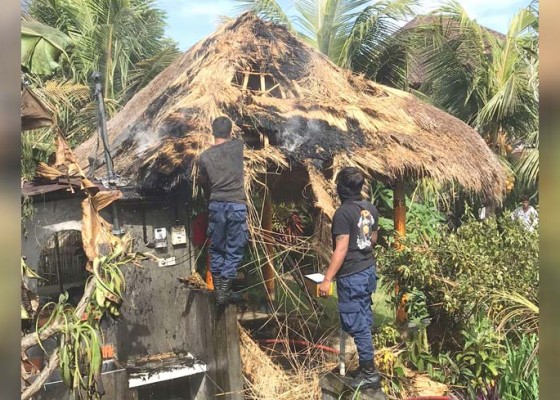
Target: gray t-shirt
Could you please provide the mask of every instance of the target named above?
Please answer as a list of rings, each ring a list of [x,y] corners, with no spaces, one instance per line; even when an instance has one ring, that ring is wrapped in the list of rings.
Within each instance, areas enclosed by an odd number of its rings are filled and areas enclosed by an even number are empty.
[[[200,177],[202,182],[206,181],[206,188],[210,190],[210,201],[222,201],[246,204],[246,197],[244,187],[243,158],[244,143],[238,139],[234,139],[211,147],[203,152],[199,157]]]

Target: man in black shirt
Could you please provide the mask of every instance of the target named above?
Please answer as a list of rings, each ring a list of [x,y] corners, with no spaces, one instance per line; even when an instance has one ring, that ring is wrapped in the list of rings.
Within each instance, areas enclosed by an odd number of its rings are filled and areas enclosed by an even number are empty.
[[[204,187],[206,194],[210,193],[208,230],[207,235],[210,240],[209,250],[210,258],[210,267],[216,292],[217,304],[222,305],[227,303],[232,293],[231,286],[237,274],[237,269],[242,261],[244,250],[248,240],[248,235],[246,197],[244,187],[243,160],[243,142],[238,139],[231,140],[232,123],[228,117],[217,117],[212,124],[213,135],[215,139],[214,145],[202,153],[199,158],[199,183]]]
[[[377,240],[378,220],[378,212],[375,206],[368,201],[360,199],[364,178],[358,168],[348,167],[341,170],[337,176],[337,191],[342,203],[333,216],[332,231],[334,251],[323,282],[318,289],[322,297],[328,296],[331,281],[336,277],[337,285],[338,307],[342,329],[353,337],[358,352],[360,369],[357,375],[349,384],[352,388],[373,388],[377,389],[381,387],[381,379],[374,366],[374,351],[371,330],[373,322],[372,305],[372,294],[376,290],[377,280],[373,247]]]

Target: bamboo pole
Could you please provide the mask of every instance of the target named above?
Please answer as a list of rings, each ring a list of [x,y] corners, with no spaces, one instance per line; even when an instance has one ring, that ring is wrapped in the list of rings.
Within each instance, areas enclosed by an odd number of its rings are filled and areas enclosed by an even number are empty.
[[[398,180],[395,185],[394,190],[394,197],[393,201],[394,211],[394,228],[398,235],[397,239],[401,239],[405,237],[406,231],[406,208],[404,184],[404,180]],[[402,246],[399,242],[398,247]]]
[[[260,77],[261,90],[262,94],[265,94],[266,92],[266,88],[265,77],[266,76],[261,74]]]
[[[406,211],[405,188],[404,179],[399,179],[396,183],[393,190],[394,225],[397,237],[395,243],[397,250],[401,250],[403,246],[402,241],[406,233]],[[404,295],[397,306],[396,316],[397,322],[405,322],[407,318],[405,308],[406,298]],[[398,295],[400,289],[397,283],[395,283],[395,291]]]
[[[263,276],[268,298],[271,301],[275,300],[275,273],[271,256],[273,251],[272,238],[267,238],[265,244],[266,260],[262,268]],[[272,203],[271,194],[269,188],[267,187],[264,193],[264,203],[262,221],[262,227],[267,237],[272,231]]]

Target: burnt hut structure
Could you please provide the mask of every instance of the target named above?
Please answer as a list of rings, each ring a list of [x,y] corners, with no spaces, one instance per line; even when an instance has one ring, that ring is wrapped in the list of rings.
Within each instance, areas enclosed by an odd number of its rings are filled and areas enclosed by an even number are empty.
[[[325,56],[297,39],[285,28],[260,19],[252,13],[245,13],[195,45],[132,98],[107,125],[114,171],[120,176],[118,187],[124,195],[116,203],[121,226],[134,237],[136,251],[154,250],[162,262],[159,266],[147,262],[145,268],[126,271],[127,287],[122,312],[126,319],[107,327],[107,338],[114,343],[119,359],[165,353],[181,348],[203,360],[207,375],[195,373],[187,385],[192,398],[209,398],[220,392],[239,399],[242,377],[223,360],[238,362],[239,350],[236,344],[235,316],[228,315],[229,321],[217,322],[213,304],[205,294],[177,288],[177,280],[193,271],[192,233],[187,205],[192,192],[198,155],[211,144],[211,121],[225,114],[234,121],[234,135],[243,138],[247,146],[245,168],[248,194],[263,195],[263,215],[250,207],[251,230],[266,244],[272,227],[271,210],[273,201],[308,199],[321,211],[318,226],[331,218],[336,206],[334,179],[338,171],[345,166],[356,166],[369,177],[392,184],[395,190],[395,221],[397,228],[404,233],[404,179],[430,177],[442,182],[455,182],[491,201],[500,202],[505,186],[505,175],[497,159],[477,133],[463,122],[405,92],[380,85],[335,66]],[[54,182],[50,188],[29,186],[25,189],[42,217],[29,222],[23,246],[31,265],[38,265],[41,253],[32,254],[38,242],[43,243],[48,254],[60,255],[60,243],[74,243],[73,234],[61,235],[62,230],[80,230],[79,201],[67,194],[68,182]],[[102,145],[93,137],[74,150],[77,160],[102,190],[107,175]],[[270,296],[274,291],[274,272],[270,259],[262,271]],[[173,244],[172,227],[185,227],[184,236]],[[53,277],[50,290],[67,287],[57,277]],[[165,239],[156,234],[166,227],[166,246],[157,247]],[[217,347],[217,335],[226,341],[225,350]],[[105,209],[101,212],[106,220],[112,220],[109,211]]]
[[[300,167],[307,171],[319,207],[329,216],[335,203],[322,193],[336,171],[343,166],[356,165],[368,175],[387,181],[397,180],[406,174],[417,178],[429,176],[440,181],[453,181],[489,199],[500,200],[503,192],[505,177],[497,159],[477,133],[463,122],[405,92],[380,85],[335,66],[325,56],[297,39],[283,27],[260,19],[252,13],[245,13],[190,49],[130,100],[108,125],[115,170],[139,189],[158,187],[171,188],[196,174],[193,161],[210,143],[212,119],[227,114],[234,122],[235,134],[243,136],[248,146],[247,163],[249,180],[255,178],[254,166],[265,172],[271,165],[282,167],[286,172]],[[74,151],[83,168],[89,167],[88,156],[95,154],[97,138],[91,138]],[[101,150],[95,155],[99,161],[96,174],[104,174]]]
[[[357,166],[368,176],[392,184],[395,189],[395,227],[404,233],[404,179],[430,177],[441,182],[456,182],[466,189],[479,194],[488,201],[500,202],[505,189],[505,174],[496,157],[477,133],[465,123],[405,92],[377,84],[336,66],[325,56],[293,36],[286,28],[262,20],[252,13],[245,13],[235,20],[223,25],[217,32],[196,44],[132,98],[107,125],[115,170],[139,190],[170,189],[196,176],[196,157],[211,144],[211,120],[222,115],[228,115],[234,122],[234,134],[243,138],[247,144],[246,159],[247,191],[266,186],[264,217],[251,216],[252,228],[264,227],[264,232],[271,231],[270,200],[301,200],[303,191],[310,186],[313,203],[330,219],[334,211],[336,202],[333,180],[338,170],[346,166]],[[92,159],[96,160],[95,174],[102,176],[105,172],[100,151],[96,151],[97,138],[91,138],[76,149],[76,155],[83,168],[91,167]],[[272,272],[267,268],[264,279],[270,280]]]

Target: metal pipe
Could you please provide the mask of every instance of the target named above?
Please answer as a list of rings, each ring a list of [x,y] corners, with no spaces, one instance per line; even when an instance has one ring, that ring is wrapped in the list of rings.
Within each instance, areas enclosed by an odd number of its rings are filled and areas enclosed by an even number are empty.
[[[339,358],[339,372],[341,376],[345,376],[346,374],[345,355],[346,333],[342,330],[344,329],[340,328],[340,344],[339,349],[340,347]]]
[[[112,189],[116,189],[116,185],[114,183],[115,176],[113,168],[113,163],[110,152],[107,130],[107,125],[106,114],[104,105],[103,90],[101,79],[101,74],[98,72],[93,72],[92,77],[95,84],[95,90],[94,95],[98,104],[98,115],[99,119],[98,123],[99,129],[103,144],[104,150],[104,155],[109,185]],[[114,201],[111,205],[111,209],[113,226],[113,233],[117,235],[121,235],[120,223],[118,217],[118,210]]]
[[[64,290],[62,276],[60,262],[61,264],[60,253],[60,248],[59,241],[58,232],[55,232],[54,238],[55,246],[55,250],[56,260],[55,267],[58,283],[60,294],[64,294]]]
[[[114,177],[113,162],[110,153],[107,131],[106,116],[104,104],[103,91],[101,80],[101,75],[99,72],[95,72],[92,74],[92,78],[95,84],[95,90],[94,95],[98,104],[98,115],[99,117],[98,124],[104,148],[104,154],[107,171],[109,180],[112,180]]]

